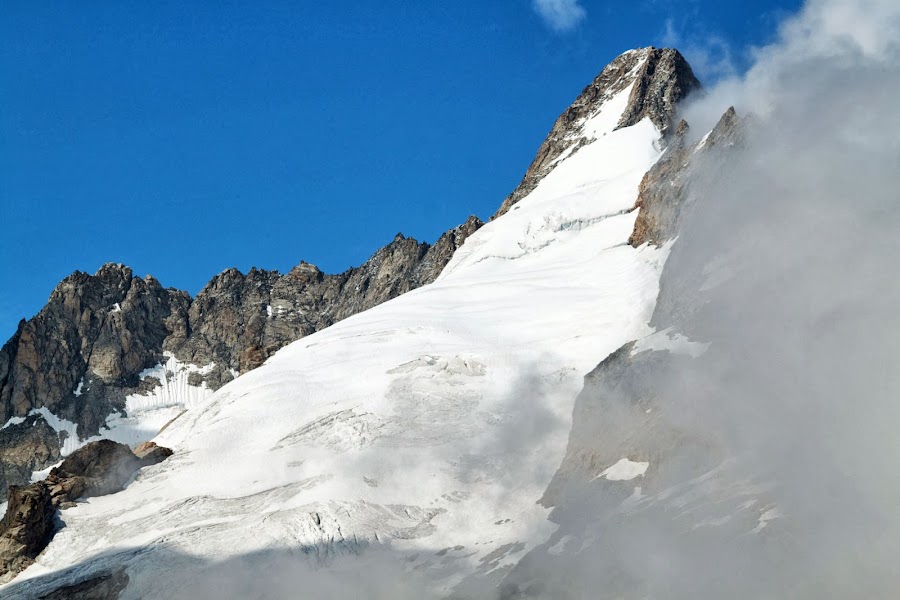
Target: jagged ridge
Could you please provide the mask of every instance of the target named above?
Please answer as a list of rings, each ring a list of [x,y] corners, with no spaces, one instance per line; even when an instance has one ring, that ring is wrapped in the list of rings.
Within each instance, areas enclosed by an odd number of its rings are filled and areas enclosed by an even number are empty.
[[[571,149],[570,155],[592,140],[584,135],[583,127],[587,119],[599,112],[605,102],[621,91],[633,85],[628,104],[618,124],[619,128],[634,125],[646,117],[651,119],[663,135],[667,134],[679,102],[689,94],[701,87],[689,64],[677,50],[649,47],[626,52],[617,57],[587,86],[575,100],[557,119],[518,186],[504,201],[492,219],[502,216],[517,202],[529,194],[554,167],[566,151]]]
[[[253,369],[284,345],[434,280],[455,251],[483,223],[473,216],[429,245],[398,234],[391,243],[376,252],[364,265],[330,276],[305,261],[286,274],[253,268],[245,275],[232,268],[214,277],[193,300],[186,292],[164,287],[152,276],[135,277],[127,266],[106,263],[94,276],[79,271],[64,279],[52,293],[47,305],[33,319],[20,321],[18,330],[0,351],[0,419],[23,418],[21,423],[10,423],[0,434],[0,485],[26,482],[30,472],[58,461],[60,438],[45,422],[30,411],[42,407],[77,424],[80,439],[97,434],[109,415],[124,410],[126,395],[148,391],[158,383],[152,380],[139,381],[141,371],[162,362],[165,351],[184,362],[215,367],[191,374],[189,383],[217,388],[231,380],[235,373]]]

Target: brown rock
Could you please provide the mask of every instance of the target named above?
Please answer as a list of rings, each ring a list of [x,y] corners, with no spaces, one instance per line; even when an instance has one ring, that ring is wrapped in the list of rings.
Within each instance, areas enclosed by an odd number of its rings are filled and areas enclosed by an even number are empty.
[[[173,454],[171,449],[157,445],[156,443],[151,441],[140,444],[134,451],[135,454],[140,460],[141,467],[160,463]]]
[[[26,487],[10,486],[7,495],[8,504],[6,514],[0,522],[0,575],[10,572],[16,573],[29,566],[47,544],[52,536],[55,511],[48,488],[38,483]]]
[[[142,466],[141,461],[126,445],[108,440],[98,440],[82,447],[66,458],[60,466],[52,469],[46,480],[55,504],[83,497],[100,496],[120,491],[136,471]]]
[[[62,508],[70,507],[78,498],[104,495],[120,491],[139,468],[160,462],[172,454],[171,450],[150,442],[139,447],[140,457],[125,445],[108,440],[99,440],[88,444],[72,453],[60,466],[52,469],[46,480],[23,487],[13,486],[9,487],[7,512],[0,523],[0,576],[17,573],[28,566],[46,546],[52,537],[57,507]],[[97,582],[96,586],[84,587],[81,593],[100,593],[96,590],[111,589],[110,583]],[[106,597],[84,595],[75,597]]]
[[[640,209],[629,243],[635,247],[648,243],[658,246],[673,238],[679,230],[682,212],[690,204],[691,190],[703,161],[721,160],[724,152],[741,141],[744,129],[732,106],[726,111],[706,138],[691,144],[687,144],[688,124],[681,120],[665,153],[645,175],[641,182],[635,208]]]
[[[618,129],[635,124],[645,117],[649,117],[665,136],[668,130],[679,101],[701,86],[681,53],[673,49],[659,49],[650,47],[624,53],[611,62],[557,119],[518,186],[504,201],[492,220],[504,214],[516,203],[532,191],[537,185],[556,165],[559,158],[568,150],[573,154],[590,140],[583,131],[585,121],[599,112],[606,101],[633,84],[628,105],[618,124]]]

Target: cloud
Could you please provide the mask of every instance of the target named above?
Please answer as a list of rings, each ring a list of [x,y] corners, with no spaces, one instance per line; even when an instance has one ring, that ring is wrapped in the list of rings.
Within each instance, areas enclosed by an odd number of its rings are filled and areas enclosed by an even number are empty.
[[[700,79],[707,84],[735,76],[737,71],[734,61],[732,48],[726,39],[717,34],[687,34],[675,26],[674,20],[670,18],[666,20],[661,42],[664,46],[676,48],[684,55]]]
[[[900,454],[895,428],[900,419],[900,381],[894,364],[900,353],[900,281],[894,275],[900,250],[900,140],[900,3],[880,0],[809,0],[797,14],[782,23],[775,43],[756,50],[747,75],[724,78],[684,112],[694,134],[704,135],[732,103],[747,120],[747,139],[694,169],[690,205],[664,271],[654,324],[710,346],[699,359],[659,352],[638,354],[631,362],[608,361],[578,399],[564,474],[597,471],[623,457],[650,461],[650,471],[631,485],[571,479],[571,487],[555,505],[553,519],[561,528],[544,548],[531,553],[508,579],[522,597],[583,598],[751,599],[760,598],[893,598],[900,587],[896,558],[900,552],[900,480],[893,476]]]
[[[542,19],[548,27],[557,32],[562,33],[570,31],[576,28],[586,17],[586,10],[579,4],[579,0],[533,0],[532,6],[535,11]]]

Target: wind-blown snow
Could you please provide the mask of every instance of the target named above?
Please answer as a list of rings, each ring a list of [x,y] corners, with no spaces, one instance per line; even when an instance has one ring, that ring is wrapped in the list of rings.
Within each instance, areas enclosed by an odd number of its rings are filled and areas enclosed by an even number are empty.
[[[384,543],[408,559],[408,568],[430,573],[437,589],[448,590],[467,575],[503,569],[556,530],[538,500],[564,453],[574,400],[588,371],[624,343],[647,335],[665,251],[627,246],[637,213],[632,210],[641,178],[658,157],[658,132],[649,120],[613,132],[631,89],[625,89],[590,124],[596,140],[564,159],[533,191],[504,216],[484,226],[459,249],[437,281],[296,342],[207,399],[208,390],[185,387],[190,368],[160,368],[147,375],[158,376],[163,386],[148,396],[128,397],[129,414],[174,416],[184,404],[191,408],[156,439],[176,451],[171,459],[147,470],[122,493],[92,499],[62,513],[66,526],[19,580],[71,565],[101,552],[161,544],[188,554],[217,560],[274,547],[314,548],[314,556],[337,555]],[[122,599],[153,593],[149,583],[161,563],[143,558],[128,569],[133,582]]]

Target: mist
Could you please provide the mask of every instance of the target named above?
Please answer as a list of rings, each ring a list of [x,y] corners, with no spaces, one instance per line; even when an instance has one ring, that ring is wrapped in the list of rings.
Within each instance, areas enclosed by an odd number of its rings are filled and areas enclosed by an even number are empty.
[[[577,548],[557,559],[544,549],[525,560],[510,581],[516,597],[595,598],[894,598],[900,590],[900,479],[894,476],[900,457],[897,429],[900,424],[900,279],[900,4],[888,1],[813,0],[781,26],[777,43],[754,51],[755,63],[745,76],[724,81],[683,109],[695,140],[711,129],[729,106],[735,106],[743,124],[743,142],[697,163],[681,230],[664,270],[654,324],[710,346],[700,358],[651,351],[600,366],[578,401],[574,433],[586,416],[597,421],[570,437],[570,446],[584,444],[609,461],[625,455],[652,463],[646,477],[630,486],[571,482],[555,503],[560,532],[548,543]]]

